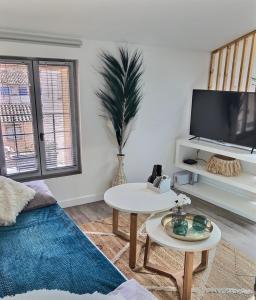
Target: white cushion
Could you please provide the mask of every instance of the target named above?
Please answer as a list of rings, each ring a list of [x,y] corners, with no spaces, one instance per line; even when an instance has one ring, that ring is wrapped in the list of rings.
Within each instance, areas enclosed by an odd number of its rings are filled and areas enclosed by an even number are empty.
[[[37,290],[39,291],[34,291],[28,292],[24,294],[18,294],[14,296],[8,296],[3,298],[3,300],[126,300],[120,295],[115,295],[117,296],[99,294],[99,293],[79,295],[71,293],[67,291],[51,290]]]
[[[126,281],[109,294],[110,295],[121,295],[123,296],[125,300],[157,300],[157,299],[154,295],[141,285],[134,279],[133,279]]]
[[[20,294],[10,297],[8,296],[3,298],[3,300],[63,300],[158,300],[151,293],[142,286],[135,280],[131,278],[131,280],[126,281],[122,284],[116,289],[112,292],[107,295],[103,295],[99,293],[79,295],[73,294],[67,291],[53,290],[38,290],[28,292],[24,294]]]
[[[32,189],[22,183],[17,182],[9,178],[4,177],[0,175],[0,225],[6,225],[4,226],[10,225],[16,222],[16,218],[30,200],[34,198],[36,192]]]

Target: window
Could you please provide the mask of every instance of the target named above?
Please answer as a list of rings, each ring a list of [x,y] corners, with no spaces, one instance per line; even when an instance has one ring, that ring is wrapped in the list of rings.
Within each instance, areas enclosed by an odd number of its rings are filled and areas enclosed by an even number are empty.
[[[13,125],[7,126],[6,127],[6,134],[7,132],[6,136],[8,140],[10,140],[21,139],[22,137],[22,128],[19,124],[15,125],[15,129]]]
[[[22,180],[36,178],[42,178],[81,173],[77,101],[76,76],[76,66],[75,61],[13,58],[0,58],[0,127],[1,131],[0,146],[0,158],[1,174],[7,176]]]

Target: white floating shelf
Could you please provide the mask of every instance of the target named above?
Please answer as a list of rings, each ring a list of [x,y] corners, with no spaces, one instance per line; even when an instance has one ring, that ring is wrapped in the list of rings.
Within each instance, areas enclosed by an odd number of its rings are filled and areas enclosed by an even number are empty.
[[[234,177],[228,177],[211,173],[206,170],[205,166],[200,165],[200,163],[199,163],[195,165],[189,165],[184,163],[180,163],[176,165],[179,168],[207,177],[230,185],[253,193],[256,193],[256,175],[255,175],[248,173],[242,173],[238,176]]]
[[[198,182],[193,185],[183,185],[175,186],[177,189],[184,192],[195,196],[223,208],[233,212],[244,217],[256,222],[256,198],[252,199],[240,196],[223,190],[202,182]]]
[[[249,149],[244,149],[236,148],[231,146],[227,146],[213,143],[202,140],[198,140],[180,139],[177,142],[177,146],[183,146],[195,149],[203,150],[204,151],[222,155],[235,158],[240,160],[249,162],[254,163],[256,163],[256,151],[252,154],[251,154]]]

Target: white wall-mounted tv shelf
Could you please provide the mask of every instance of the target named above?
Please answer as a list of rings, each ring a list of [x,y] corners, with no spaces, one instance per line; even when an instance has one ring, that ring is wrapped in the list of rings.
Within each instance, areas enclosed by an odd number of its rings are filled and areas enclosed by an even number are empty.
[[[178,190],[182,191],[224,208],[251,220],[256,222],[256,154],[251,154],[249,150],[243,149],[217,144],[210,142],[196,139],[192,140],[184,139],[178,139],[176,145],[176,153],[175,164],[178,168],[192,172],[199,175],[199,181],[193,185],[174,185]],[[210,173],[206,169],[206,162],[213,154],[219,154],[238,159],[241,161],[242,169],[242,173],[236,177],[227,177]],[[198,154],[198,163],[194,165],[190,165],[183,163],[183,160],[189,158],[196,159]]]

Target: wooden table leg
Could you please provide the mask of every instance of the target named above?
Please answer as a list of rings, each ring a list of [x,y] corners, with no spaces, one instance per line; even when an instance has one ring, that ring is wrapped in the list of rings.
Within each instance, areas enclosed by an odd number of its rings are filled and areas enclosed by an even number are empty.
[[[148,235],[147,235],[145,248],[144,261],[144,267],[146,267],[149,261],[149,258],[151,246],[151,241]]]
[[[185,255],[184,272],[183,285],[182,300],[191,300],[192,284],[193,266],[193,259],[194,253],[192,252],[186,252]]]
[[[201,262],[202,266],[205,268],[207,268],[208,264],[209,252],[209,250],[204,250],[206,251],[202,251]]]
[[[131,269],[134,269],[136,265],[136,261],[137,243],[137,214],[135,213],[131,213],[130,218],[130,241],[129,260],[129,265]]]
[[[117,234],[118,232],[118,218],[119,214],[118,210],[114,209],[113,210],[112,218],[113,226],[112,230],[114,234]]]
[[[201,261],[199,265],[194,268],[193,274],[200,272],[206,269],[208,265],[209,251],[210,250],[206,250],[202,251],[201,257]]]
[[[127,233],[120,230],[119,229],[119,211],[115,209],[113,209],[112,220],[112,232],[119,237],[127,241],[130,241],[130,238],[128,234]]]

